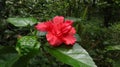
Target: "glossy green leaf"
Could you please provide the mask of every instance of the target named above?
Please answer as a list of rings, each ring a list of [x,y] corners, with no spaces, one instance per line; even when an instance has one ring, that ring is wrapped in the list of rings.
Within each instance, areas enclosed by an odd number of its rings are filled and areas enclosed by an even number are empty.
[[[18,55],[16,51],[13,47],[9,47],[5,46],[6,47],[0,46],[0,67],[12,67],[13,64],[18,60],[20,56]]]
[[[23,36],[25,37],[21,37],[18,41],[16,46],[16,50],[21,54],[26,54],[30,52],[31,52],[35,53],[39,51],[40,45],[40,43],[38,42],[36,37],[34,36]]]
[[[83,49],[80,45],[76,43],[73,47],[69,48],[67,46],[61,47],[47,47],[45,48],[50,54],[54,56],[61,61],[74,67],[97,67],[94,62],[85,49]]]
[[[108,50],[120,50],[120,45],[115,45],[113,46],[109,46],[105,48]]]
[[[31,17],[29,18],[8,18],[7,21],[17,27],[24,27],[28,25],[32,25],[31,26],[38,22],[35,18]]]

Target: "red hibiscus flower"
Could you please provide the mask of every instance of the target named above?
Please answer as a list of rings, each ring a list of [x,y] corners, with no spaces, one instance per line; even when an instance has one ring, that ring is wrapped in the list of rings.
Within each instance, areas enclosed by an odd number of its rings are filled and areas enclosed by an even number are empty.
[[[50,44],[50,45],[54,46],[58,46],[62,44],[63,43],[65,43],[67,45],[74,45],[74,44],[76,40],[76,37],[75,39],[74,35],[76,32],[75,28],[73,26],[72,28],[73,21],[69,20],[64,20],[64,17],[62,16],[57,16],[53,18],[54,19],[46,22],[44,22],[40,23],[35,26],[37,30],[45,32],[47,32],[46,36],[47,40]]]

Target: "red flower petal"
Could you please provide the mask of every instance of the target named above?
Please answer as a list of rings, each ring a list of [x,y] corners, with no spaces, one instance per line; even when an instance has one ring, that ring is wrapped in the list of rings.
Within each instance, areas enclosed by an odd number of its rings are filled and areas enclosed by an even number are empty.
[[[66,20],[65,23],[62,24],[62,33],[68,33],[72,28],[72,23],[74,23],[70,20]]]
[[[74,35],[76,32],[75,28],[73,26],[69,32],[70,35]]]
[[[62,41],[54,35],[50,33],[49,32],[46,36],[47,39],[51,46],[58,46],[63,43],[62,42]]]
[[[44,23],[40,23],[35,26],[37,30],[42,31],[47,31],[47,25]]]
[[[39,23],[35,26],[37,30],[45,32],[48,31],[50,31],[52,27],[52,22],[50,21],[45,22]]]
[[[64,21],[64,17],[62,16],[55,16],[53,19],[53,23],[58,24],[65,22]]]
[[[74,45],[75,41],[76,43],[76,38],[72,35],[67,35],[67,36],[63,38],[65,44],[68,45]]]
[[[62,29],[62,33],[66,34],[67,33],[71,30],[72,27],[70,26],[64,26]]]
[[[74,24],[73,23],[73,21],[71,20],[65,20],[65,24],[66,23],[70,25]]]

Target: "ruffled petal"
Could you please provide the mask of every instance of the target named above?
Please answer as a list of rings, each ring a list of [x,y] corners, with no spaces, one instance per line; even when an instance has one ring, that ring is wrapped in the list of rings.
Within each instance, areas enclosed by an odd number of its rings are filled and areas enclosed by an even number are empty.
[[[73,21],[71,20],[65,20],[65,23],[69,25],[72,25],[73,23]]]
[[[71,24],[72,26],[72,22],[67,21],[61,25],[62,31],[61,29],[62,33],[68,33],[72,28]]]
[[[65,22],[64,21],[64,17],[62,16],[55,16],[53,19],[53,23],[58,24]]]
[[[74,35],[76,32],[75,28],[73,26],[69,32],[70,35]]]
[[[72,27],[71,26],[67,26],[63,28],[62,31],[63,34],[67,34],[71,29]]]
[[[46,36],[47,39],[51,46],[58,46],[62,44],[62,41],[54,35],[50,33],[49,32]]]
[[[47,25],[44,23],[40,23],[36,25],[35,28],[40,31],[47,31]]]
[[[37,30],[45,32],[51,30],[52,28],[52,22],[50,21],[46,21],[48,22],[42,22],[37,24],[35,27]]]
[[[74,45],[75,41],[76,43],[76,38],[72,35],[67,35],[67,36],[63,38],[64,43],[67,45]]]

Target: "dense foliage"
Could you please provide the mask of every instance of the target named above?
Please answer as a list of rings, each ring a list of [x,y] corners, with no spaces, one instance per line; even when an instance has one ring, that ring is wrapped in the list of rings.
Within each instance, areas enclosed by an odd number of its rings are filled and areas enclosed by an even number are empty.
[[[94,63],[92,63],[94,61],[97,66],[100,67],[119,67],[120,65],[120,13],[120,1],[118,0],[0,0],[0,33],[0,63],[0,67],[18,67],[16,66],[23,67],[27,67],[25,66],[32,67],[64,67],[62,66],[68,67],[75,66],[73,67],[78,67],[77,63],[81,65],[81,67],[85,67],[84,66],[88,67],[92,66],[91,63],[94,67]],[[55,49],[57,48],[48,47],[48,42],[47,44],[46,42],[45,33],[36,31],[34,27],[38,22],[39,21],[46,21],[52,18],[57,15],[60,15],[65,17],[66,19],[70,19],[74,21],[74,27],[76,28],[77,32],[76,36],[77,40],[77,44],[74,48],[66,50],[66,48],[61,48],[57,50]],[[75,53],[77,53],[77,49],[79,53],[79,51],[83,50],[83,55],[85,54],[89,60],[88,61],[88,66],[86,65],[86,61],[78,60],[77,59]],[[68,51],[70,50],[74,53],[72,58],[75,58],[76,60],[70,59],[71,55],[67,54],[67,50]],[[72,61],[74,61],[73,64],[67,60],[69,59]],[[82,46],[78,46],[79,43]],[[65,58],[60,58],[61,56]],[[80,62],[84,62],[85,63],[80,63]],[[74,51],[75,49],[76,47],[76,51]]]

